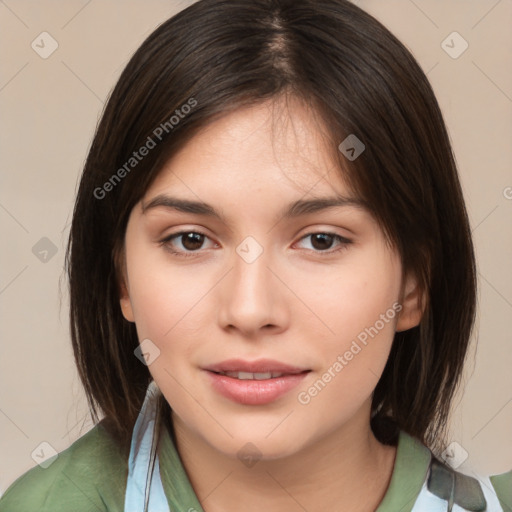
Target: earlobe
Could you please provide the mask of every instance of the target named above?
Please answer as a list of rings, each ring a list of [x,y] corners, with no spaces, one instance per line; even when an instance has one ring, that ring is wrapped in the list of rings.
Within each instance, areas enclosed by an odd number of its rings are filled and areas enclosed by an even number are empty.
[[[122,270],[118,273],[119,291],[119,298],[121,310],[123,315],[126,320],[130,322],[134,322],[134,316],[128,288],[126,284],[126,264],[123,251],[121,258],[116,257],[117,264],[119,265]]]
[[[130,322],[134,322],[133,310],[130,299],[129,294],[123,282],[121,285],[120,300],[120,304],[121,310],[125,319]]]
[[[425,298],[422,293],[416,279],[412,276],[409,276],[404,287],[400,304],[402,305],[402,309],[399,313],[395,331],[398,332],[405,331],[418,325],[421,321],[423,315],[425,304]]]

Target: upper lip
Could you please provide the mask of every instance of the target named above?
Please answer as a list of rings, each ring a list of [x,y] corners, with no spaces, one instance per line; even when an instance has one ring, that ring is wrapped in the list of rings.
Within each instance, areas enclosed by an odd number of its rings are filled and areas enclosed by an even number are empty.
[[[230,372],[235,371],[253,373],[266,373],[270,372],[288,374],[294,374],[301,373],[305,371],[309,371],[308,369],[289,365],[275,360],[267,359],[261,359],[253,361],[247,361],[239,359],[230,359],[204,367],[205,370],[216,372]]]

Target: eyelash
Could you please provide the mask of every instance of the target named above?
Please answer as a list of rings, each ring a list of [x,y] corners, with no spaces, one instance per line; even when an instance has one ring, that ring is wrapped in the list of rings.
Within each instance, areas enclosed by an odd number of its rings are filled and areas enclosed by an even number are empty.
[[[206,234],[199,231],[192,230],[182,231],[172,234],[159,242],[168,251],[172,254],[179,257],[184,257],[184,258],[197,256],[200,250],[184,252],[175,250],[171,248],[170,243],[174,238],[178,238],[183,235],[192,233],[204,236],[204,237],[209,238]],[[322,251],[312,250],[312,252],[319,254],[324,257],[347,249],[349,245],[353,243],[351,240],[332,232],[326,231],[318,231],[309,233],[308,233],[299,239],[302,240],[313,235],[322,234],[331,236],[340,243],[340,247],[338,249]]]

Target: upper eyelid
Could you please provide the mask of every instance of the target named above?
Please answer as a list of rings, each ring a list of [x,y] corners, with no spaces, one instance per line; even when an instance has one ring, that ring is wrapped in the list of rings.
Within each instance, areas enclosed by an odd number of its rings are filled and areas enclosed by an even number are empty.
[[[300,238],[310,235],[315,234],[327,234],[336,235],[349,240],[349,236],[338,233],[332,228],[311,228],[311,229],[302,234]],[[202,229],[204,228],[186,228],[169,234],[164,236],[163,239],[170,238],[181,234],[194,233],[200,234],[209,238],[212,237]]]
[[[176,238],[180,238],[180,236],[190,233],[193,233],[201,235],[215,243],[209,235],[199,230],[195,229],[189,229],[187,230],[181,230],[170,234],[163,237],[162,242],[169,242],[173,239]]]
[[[340,243],[341,244],[351,244],[353,243],[353,239],[332,231],[325,230],[325,231],[319,230],[321,231],[310,231],[302,235],[297,241],[301,241],[306,238],[316,234],[325,234],[330,235],[337,239]],[[327,252],[329,251],[325,251],[323,252]]]

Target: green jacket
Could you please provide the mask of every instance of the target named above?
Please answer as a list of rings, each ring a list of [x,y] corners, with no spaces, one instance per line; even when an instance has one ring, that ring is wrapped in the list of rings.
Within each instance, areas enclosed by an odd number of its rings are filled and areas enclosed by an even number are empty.
[[[36,466],[21,476],[11,485],[0,499],[0,512],[96,512],[100,511],[123,512],[128,468],[128,452],[123,454],[100,423],[59,454],[46,469]],[[449,500],[460,507],[452,510],[468,510],[494,512],[512,512],[512,471],[501,475],[492,477],[481,485],[475,479],[454,471],[434,457],[429,449],[417,440],[402,431],[399,437],[395,464],[388,490],[376,512],[411,512],[421,496],[440,497]],[[162,428],[159,452],[161,479],[171,512],[204,512],[187,476],[168,429]],[[489,497],[501,505],[501,511],[498,505],[490,506]],[[455,491],[450,499],[450,488]],[[452,486],[447,487],[446,482],[453,482]]]

